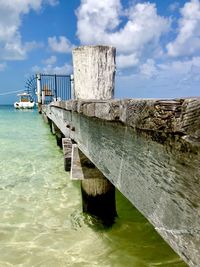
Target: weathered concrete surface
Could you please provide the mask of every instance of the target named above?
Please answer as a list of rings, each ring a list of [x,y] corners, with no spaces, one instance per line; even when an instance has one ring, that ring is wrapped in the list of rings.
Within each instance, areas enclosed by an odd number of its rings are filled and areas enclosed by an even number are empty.
[[[116,50],[114,47],[104,46],[83,46],[73,49],[72,55],[73,59],[74,81],[74,99],[111,99],[113,96],[114,88],[115,66],[115,58]]]
[[[44,113],[53,121],[66,137],[70,137],[76,141],[80,149],[114,185],[137,207],[154,226],[161,235],[190,266],[200,266],[200,166],[200,97],[190,99],[160,100],[137,100],[85,101],[73,101],[54,103],[44,109]]]
[[[105,177],[103,175],[89,159],[85,157],[85,156],[79,149],[77,144],[73,144],[72,147],[72,153],[71,157],[72,165],[70,174],[70,178],[73,180],[80,180],[91,179],[93,180],[95,178],[101,179],[105,179]],[[99,187],[99,195],[101,191],[105,192],[103,191],[105,190],[101,190]]]

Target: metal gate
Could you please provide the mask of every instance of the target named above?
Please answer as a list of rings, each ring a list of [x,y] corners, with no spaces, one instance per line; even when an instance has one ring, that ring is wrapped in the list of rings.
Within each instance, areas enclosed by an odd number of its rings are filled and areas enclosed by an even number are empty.
[[[69,100],[72,98],[71,85],[71,76],[69,75],[46,74],[45,74],[39,74],[40,78],[40,83],[41,91],[43,99],[43,104],[48,104],[53,101],[62,100]],[[37,102],[37,79],[36,75],[33,75],[27,80],[26,85],[27,93],[31,94],[33,99]]]
[[[71,76],[69,75],[54,75],[46,74],[42,74],[40,75],[41,81],[41,90],[43,93],[44,101],[43,99],[44,104],[47,104],[53,101],[53,100],[57,101],[58,100],[67,100],[71,99],[72,94],[71,91]]]

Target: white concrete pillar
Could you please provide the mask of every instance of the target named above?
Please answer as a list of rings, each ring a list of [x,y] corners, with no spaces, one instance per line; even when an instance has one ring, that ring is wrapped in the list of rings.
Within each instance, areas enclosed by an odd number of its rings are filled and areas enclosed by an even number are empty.
[[[107,100],[113,98],[114,92],[115,65],[115,58],[116,50],[114,47],[106,46],[83,46],[74,49],[72,53],[73,57],[74,83],[74,91],[75,99],[81,99],[85,100],[88,99]]]
[[[41,76],[40,74],[36,74],[36,78],[37,90],[37,96],[38,108],[38,112],[41,113],[42,113],[42,94],[41,90],[42,92],[41,85]]]
[[[37,95],[38,103],[41,103],[42,102],[41,95],[41,75],[40,74],[36,74],[37,86]]]

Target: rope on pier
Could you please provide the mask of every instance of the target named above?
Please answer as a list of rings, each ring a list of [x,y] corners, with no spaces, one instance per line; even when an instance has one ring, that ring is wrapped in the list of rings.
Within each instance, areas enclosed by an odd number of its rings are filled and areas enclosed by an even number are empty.
[[[13,91],[0,93],[0,96],[8,95],[13,94],[18,92],[22,92],[22,90],[15,90],[17,91]]]

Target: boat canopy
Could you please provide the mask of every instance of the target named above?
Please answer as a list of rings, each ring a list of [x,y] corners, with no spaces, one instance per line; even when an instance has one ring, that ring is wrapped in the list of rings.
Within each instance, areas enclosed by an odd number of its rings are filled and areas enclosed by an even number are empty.
[[[25,93],[21,93],[17,95],[20,97],[20,102],[31,102],[32,100],[32,98],[30,94],[23,92]]]

